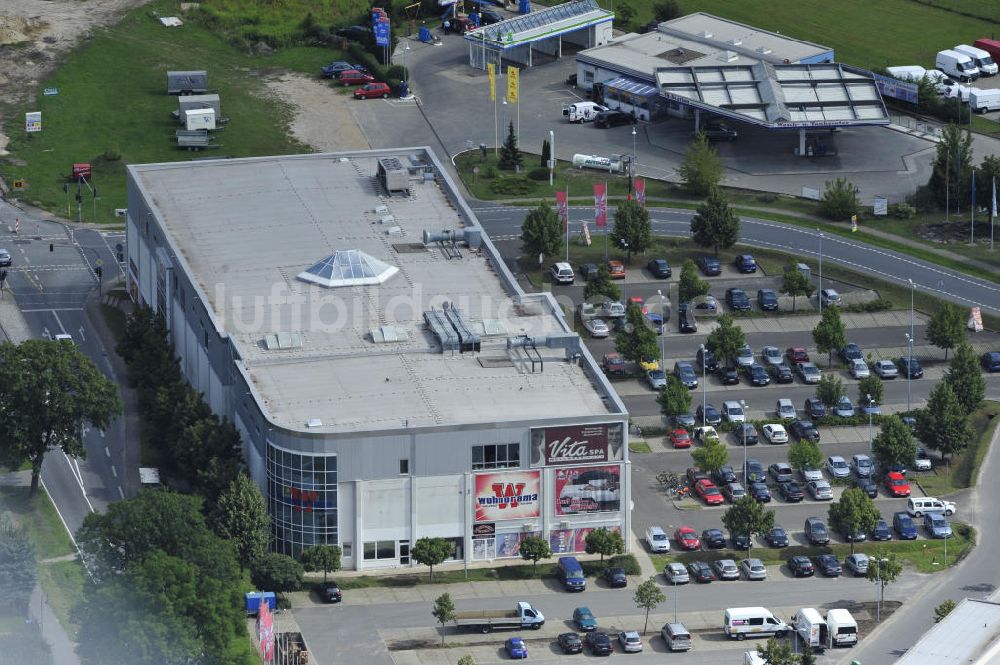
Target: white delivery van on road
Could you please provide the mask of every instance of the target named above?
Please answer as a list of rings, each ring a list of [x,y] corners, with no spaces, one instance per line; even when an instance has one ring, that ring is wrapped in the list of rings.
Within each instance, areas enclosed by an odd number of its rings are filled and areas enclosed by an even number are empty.
[[[973,60],[970,56],[950,49],[946,49],[937,53],[935,67],[943,72],[947,75],[962,81],[971,81],[979,78],[979,71]]]
[[[562,112],[563,116],[567,118],[570,123],[579,123],[593,121],[599,112],[608,110],[608,108],[591,101],[582,101],[563,106]]]
[[[981,76],[992,76],[998,74],[998,66],[989,53],[979,48],[964,44],[956,46],[953,50],[971,57],[979,70]]]
[[[785,636],[791,629],[787,624],[779,620],[767,609],[763,607],[728,608],[724,614],[724,633],[729,637],[744,641],[747,637],[765,637],[776,636],[780,638]]]

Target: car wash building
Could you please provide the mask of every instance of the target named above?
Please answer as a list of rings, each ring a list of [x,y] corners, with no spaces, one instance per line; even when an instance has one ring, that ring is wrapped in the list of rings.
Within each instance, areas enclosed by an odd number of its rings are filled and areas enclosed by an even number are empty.
[[[345,569],[413,566],[409,548],[422,537],[439,537],[451,542],[451,561],[518,558],[520,544],[529,534],[547,538],[554,553],[580,552],[593,528],[630,531],[630,470],[626,408],[550,293],[524,293],[436,156],[426,147],[391,150],[179,162],[128,166],[127,281],[131,297],[163,315],[183,373],[216,413],[232,422],[240,433],[247,467],[267,500],[274,550],[295,556],[314,543],[340,545]]]

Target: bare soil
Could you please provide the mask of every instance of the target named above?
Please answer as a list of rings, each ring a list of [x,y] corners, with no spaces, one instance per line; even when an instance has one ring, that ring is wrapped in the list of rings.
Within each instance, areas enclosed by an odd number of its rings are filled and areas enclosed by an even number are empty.
[[[294,115],[290,128],[293,135],[297,140],[319,152],[368,149],[370,145],[355,119],[353,109],[359,105],[351,104],[351,96],[331,86],[329,82],[296,73],[285,73],[267,80],[266,85],[272,94],[292,107]]]

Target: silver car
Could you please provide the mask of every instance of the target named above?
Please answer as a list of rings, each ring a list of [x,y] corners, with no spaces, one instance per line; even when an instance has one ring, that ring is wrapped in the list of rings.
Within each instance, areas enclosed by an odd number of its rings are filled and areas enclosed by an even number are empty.
[[[890,379],[895,379],[898,375],[898,370],[895,364],[890,360],[879,360],[874,363],[873,370],[882,380]]]
[[[605,338],[609,336],[610,330],[607,324],[604,320],[598,318],[595,318],[584,321],[584,327],[586,328],[593,338]]]
[[[655,370],[649,370],[646,374],[647,380],[652,389],[659,390],[666,386],[666,375],[664,371],[660,369]]]
[[[806,481],[823,480],[822,470],[813,467],[806,465],[808,466],[803,467],[801,471],[804,480]]]
[[[856,475],[860,478],[867,478],[871,476],[873,471],[873,464],[871,458],[866,454],[856,454],[852,456],[852,466]]]
[[[832,500],[833,496],[832,488],[829,482],[822,480],[814,480],[807,483],[806,487],[812,497],[816,500]]]
[[[602,315],[609,318],[617,318],[624,317],[626,312],[623,304],[616,301],[607,301],[602,304],[601,309]]]
[[[834,413],[836,416],[845,418],[852,417],[855,413],[855,408],[850,398],[845,395],[840,398],[834,408]]]
[[[844,569],[851,571],[855,577],[864,576],[867,574],[870,560],[867,554],[861,553],[850,554],[845,560],[844,565]]]
[[[7,249],[0,248],[0,267],[8,267],[12,265],[12,257],[10,253]]]
[[[869,368],[865,360],[858,358],[850,360],[850,366],[849,371],[853,379],[869,378],[870,374]]]
[[[796,368],[801,379],[804,383],[811,384],[818,384],[821,377],[821,373],[818,367],[814,363],[808,362],[801,362],[797,364]]]
[[[754,363],[754,355],[749,345],[745,345],[738,353],[736,359],[737,365],[740,367],[748,367]]]
[[[664,575],[667,581],[672,584],[686,584],[690,582],[690,577],[688,572],[684,565],[676,562],[666,564],[664,568]]]
[[[716,574],[720,580],[738,580],[740,576],[739,568],[737,566],[734,560],[726,559],[721,559],[712,563],[712,566]]]
[[[843,457],[836,455],[827,457],[826,466],[827,470],[833,478],[841,479],[850,477],[850,468],[846,461]]]
[[[740,568],[744,576],[747,580],[765,580],[767,576],[766,568],[760,559],[752,558],[741,560]]]
[[[780,365],[783,361],[783,353],[778,347],[772,346],[766,346],[762,348],[761,355],[766,365]]]

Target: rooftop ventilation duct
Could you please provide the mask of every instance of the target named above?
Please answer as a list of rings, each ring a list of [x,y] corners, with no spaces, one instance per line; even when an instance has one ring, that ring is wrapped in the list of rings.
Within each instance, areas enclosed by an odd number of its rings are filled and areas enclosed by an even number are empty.
[[[387,192],[391,192],[407,191],[409,187],[409,173],[398,158],[392,157],[387,157],[378,159],[378,179]]]
[[[479,333],[475,331],[463,311],[445,302],[441,310],[434,309],[423,312],[425,322],[441,343],[442,351],[477,352],[481,350],[481,338]]]

